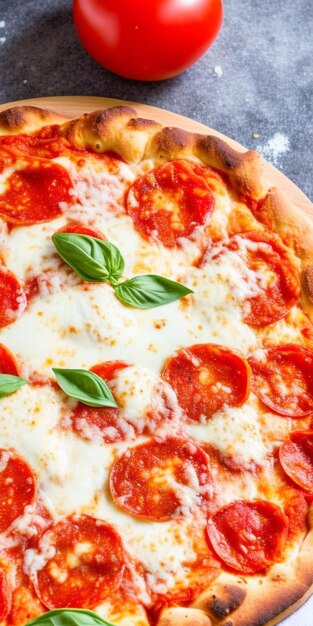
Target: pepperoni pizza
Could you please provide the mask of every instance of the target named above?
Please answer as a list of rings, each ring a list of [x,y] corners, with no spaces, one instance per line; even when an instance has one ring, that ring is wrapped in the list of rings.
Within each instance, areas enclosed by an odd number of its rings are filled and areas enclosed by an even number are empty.
[[[309,593],[313,580],[313,542],[311,506],[313,490],[313,302],[312,223],[263,182],[261,157],[251,150],[241,155],[217,138],[164,127],[153,121],[139,118],[135,110],[126,106],[93,112],[72,121],[29,105],[0,112],[0,399],[0,624],[19,626],[48,611],[67,608],[91,610],[114,626],[259,626],[276,623]]]

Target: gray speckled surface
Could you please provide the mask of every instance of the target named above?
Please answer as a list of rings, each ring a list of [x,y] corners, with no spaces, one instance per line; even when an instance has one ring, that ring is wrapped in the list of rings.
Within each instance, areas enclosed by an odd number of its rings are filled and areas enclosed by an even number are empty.
[[[34,0],[0,0],[0,101],[5,102],[25,98],[49,95],[95,95],[135,100],[162,107],[198,120],[236,139],[245,146],[259,149],[266,158],[282,170],[313,200],[313,168],[311,154],[313,139],[313,11],[312,0],[224,0],[225,15],[223,28],[217,41],[201,60],[183,74],[171,80],[159,83],[141,83],[120,78],[103,69],[87,55],[78,41],[72,21],[71,4],[68,0],[45,0],[41,2]],[[260,134],[258,139],[253,138],[253,133]]]

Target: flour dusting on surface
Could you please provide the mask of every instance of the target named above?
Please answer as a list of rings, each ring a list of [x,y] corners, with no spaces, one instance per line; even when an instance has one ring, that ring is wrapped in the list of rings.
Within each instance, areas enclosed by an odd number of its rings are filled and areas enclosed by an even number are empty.
[[[261,153],[264,158],[276,165],[278,163],[280,156],[289,151],[289,140],[287,136],[277,131],[274,135],[264,146],[260,145],[257,146],[257,151]]]
[[[4,20],[0,20],[0,28],[4,28],[5,26],[5,21]]]
[[[214,72],[217,76],[219,78],[223,75],[223,71],[221,66],[220,65],[216,65],[214,68]]]

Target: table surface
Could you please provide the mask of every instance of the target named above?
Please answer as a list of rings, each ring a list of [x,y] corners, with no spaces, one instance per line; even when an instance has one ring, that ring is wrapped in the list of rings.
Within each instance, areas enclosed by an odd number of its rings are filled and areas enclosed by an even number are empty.
[[[70,0],[14,0],[0,0],[0,103],[42,96],[69,95],[94,95],[138,101],[167,109],[199,121],[231,137],[247,147],[259,150],[267,160],[284,172],[313,201],[313,161],[311,157],[311,147],[313,143],[313,21],[312,0],[224,0],[225,17],[222,31],[211,49],[191,68],[181,75],[168,81],[148,83],[127,80],[116,76],[97,65],[80,46],[72,21]],[[313,601],[311,600],[295,614],[284,621],[284,626],[313,626]]]
[[[70,0],[45,0],[41,3],[34,0],[0,0],[0,102],[42,96],[65,95],[93,95],[134,100],[162,107],[195,119],[224,133],[248,147],[260,150],[267,159],[279,168],[313,200],[313,164],[311,156],[311,147],[313,143],[313,118],[312,113],[313,91],[313,21],[312,0],[224,0],[225,14],[223,28],[216,42],[201,60],[183,74],[168,81],[149,83],[126,80],[107,72],[88,56],[79,43],[72,20]]]

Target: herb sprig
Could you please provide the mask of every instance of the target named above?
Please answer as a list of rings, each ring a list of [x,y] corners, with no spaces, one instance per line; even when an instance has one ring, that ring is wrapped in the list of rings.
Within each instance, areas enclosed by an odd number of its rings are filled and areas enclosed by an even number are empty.
[[[92,611],[81,609],[58,609],[47,612],[29,621],[25,626],[113,626],[111,624]]]
[[[86,282],[110,282],[118,299],[127,305],[141,309],[148,309],[166,304],[181,298],[193,292],[192,290],[180,283],[155,274],[139,275],[119,283],[119,280],[124,270],[125,264],[122,254],[114,244],[88,235],[69,233],[54,233],[52,240],[60,257]]]

